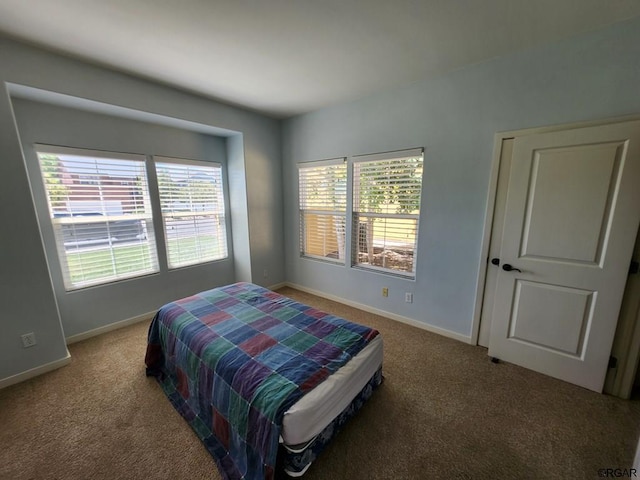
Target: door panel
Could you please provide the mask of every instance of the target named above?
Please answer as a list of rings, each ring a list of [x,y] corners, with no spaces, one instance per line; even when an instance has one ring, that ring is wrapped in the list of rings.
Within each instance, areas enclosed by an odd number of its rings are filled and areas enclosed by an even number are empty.
[[[509,338],[557,352],[580,358],[583,353],[584,337],[592,317],[595,292],[521,280],[517,280],[513,308],[513,313],[510,320]]]
[[[640,179],[640,121],[517,137],[514,142],[500,253],[501,264],[513,264],[513,271],[500,270],[497,276],[489,350],[489,355],[598,391],[602,390],[628,268],[640,216],[640,189],[636,187]]]
[[[536,150],[534,154],[525,219],[525,230],[522,240],[521,257],[532,257],[600,264],[601,249],[606,227],[604,223],[610,211],[612,197],[619,172],[618,166],[621,155],[621,143],[596,146],[592,145],[558,149]]]

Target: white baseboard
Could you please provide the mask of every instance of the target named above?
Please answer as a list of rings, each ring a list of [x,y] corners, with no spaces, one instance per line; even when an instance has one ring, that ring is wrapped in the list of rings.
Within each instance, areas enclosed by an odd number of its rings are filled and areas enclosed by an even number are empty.
[[[267,288],[270,290],[274,291],[284,287],[288,285],[286,282],[282,282],[266,287]]]
[[[463,342],[463,343],[472,344],[472,338],[446,329],[422,322],[406,317],[372,307],[337,296],[309,288],[290,282],[284,282],[284,286],[286,286],[340,303],[371,313],[385,317],[434,333]]]
[[[70,363],[71,357],[68,350],[66,356],[63,358],[49,363],[0,380],[0,390],[14,384],[25,381],[29,379],[54,370],[64,366]]]
[[[156,311],[145,313],[131,318],[120,321],[94,329],[78,334],[67,337],[66,340],[67,345],[79,342],[105,333],[132,325],[146,320],[150,320],[155,315]]]

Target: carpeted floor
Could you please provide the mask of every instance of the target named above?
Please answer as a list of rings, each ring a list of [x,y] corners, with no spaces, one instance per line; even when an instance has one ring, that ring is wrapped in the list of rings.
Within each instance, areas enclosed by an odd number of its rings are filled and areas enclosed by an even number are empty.
[[[351,421],[305,475],[305,479],[565,479],[598,478],[598,468],[630,467],[640,429],[640,402],[622,400],[598,394],[507,364],[491,364],[484,350],[285,287],[281,293],[343,317],[378,328],[385,341],[384,383],[356,418]],[[144,376],[144,359],[147,321],[70,346],[73,362],[66,367],[0,391],[0,479],[220,479],[213,461],[185,422],[171,406],[155,381]]]

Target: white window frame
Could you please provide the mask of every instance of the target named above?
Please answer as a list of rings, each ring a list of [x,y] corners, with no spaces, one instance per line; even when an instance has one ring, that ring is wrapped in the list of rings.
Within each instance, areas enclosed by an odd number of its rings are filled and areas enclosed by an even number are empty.
[[[360,211],[360,181],[358,173],[359,165],[375,162],[386,162],[396,160],[400,161],[409,159],[420,158],[420,166],[422,170],[419,183],[420,190],[422,186],[422,180],[424,172],[424,148],[418,148],[405,150],[366,155],[352,156],[352,206],[351,210],[352,216],[351,267],[368,270],[415,280],[418,252],[418,236],[420,221],[420,213],[421,195],[418,200],[418,210],[407,213],[376,211]],[[393,222],[398,220],[415,222],[415,240],[413,244],[412,255],[411,271],[376,265],[360,261],[360,247],[359,242],[360,238],[360,223],[363,218],[376,219]],[[387,246],[386,234],[382,247],[383,252],[393,250]]]
[[[153,227],[153,213],[150,198],[150,191],[146,165],[146,156],[120,152],[102,151],[42,144],[35,144],[36,156],[54,236],[58,258],[66,292],[89,287],[113,283],[123,280],[141,277],[159,272],[159,265]],[[107,212],[106,200],[98,200],[101,209],[100,216],[69,215],[61,217],[56,215],[50,196],[40,158],[40,154],[47,154],[138,162],[143,176],[142,192],[143,212],[114,215]],[[75,244],[76,249],[72,250],[65,246],[64,227],[68,226],[106,223],[107,234],[112,222],[140,221],[144,236],[137,245],[144,245],[148,250],[148,256],[141,255],[140,258],[148,267],[129,272],[117,273],[116,249],[122,249],[133,245],[120,244],[116,245],[110,236],[105,237],[106,245],[102,241],[96,250],[109,249],[111,265],[115,270],[114,274],[87,280],[74,281],[70,265],[71,255],[80,255],[84,252],[79,242]],[[99,177],[92,180],[92,184],[78,183],[85,188],[89,185],[102,186]],[[78,174],[79,181],[83,179],[83,174]],[[71,208],[67,202],[66,209]],[[102,196],[102,188],[99,195]]]
[[[348,169],[345,157],[332,159],[300,163],[298,165],[298,191],[300,234],[299,244],[301,257],[314,259],[339,264],[346,265],[347,249],[346,239],[347,203],[348,196],[347,191],[347,181]],[[303,172],[310,172],[333,166],[338,166],[344,168],[344,198],[331,208],[323,208],[319,209],[307,208],[306,203],[310,200],[304,190],[312,186],[310,182],[303,182]],[[319,219],[323,217],[329,219],[339,218],[342,225],[341,237],[338,237],[338,232],[336,229],[336,244],[339,253],[337,258],[311,253],[312,247],[307,245],[308,234],[305,219],[308,215],[312,215]],[[329,202],[325,201],[326,207],[330,207]],[[340,251],[342,248],[342,258],[340,258]]]
[[[223,260],[229,258],[226,203],[224,182],[224,169],[222,164],[216,162],[159,156],[153,156],[153,161],[156,174],[156,182],[158,191],[166,250],[166,259],[169,270],[181,268]],[[162,207],[165,201],[158,178],[159,174],[158,164],[168,164],[178,166],[190,166],[217,169],[213,174],[220,181],[219,189],[214,192],[216,204],[220,207],[214,209],[202,210],[194,209],[191,197],[189,197],[189,211],[171,211]],[[173,219],[188,218],[194,220],[194,227],[197,231],[198,227],[197,218],[206,218],[214,215],[217,220],[215,237],[220,249],[220,254],[210,257],[198,258],[192,261],[181,261],[171,258],[170,239],[168,220]],[[199,246],[195,247],[200,250]]]

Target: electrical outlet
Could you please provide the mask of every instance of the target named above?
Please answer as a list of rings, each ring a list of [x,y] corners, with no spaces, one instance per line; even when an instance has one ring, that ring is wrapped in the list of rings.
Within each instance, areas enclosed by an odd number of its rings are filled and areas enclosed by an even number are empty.
[[[24,334],[21,336],[23,347],[26,348],[34,346],[37,342],[36,341],[35,335],[32,331],[31,333]]]
[[[264,269],[263,273],[263,277],[266,278],[268,277],[268,270],[266,269]]]
[[[388,297],[388,289],[387,287],[383,287],[382,290],[382,296],[384,297]]]
[[[408,303],[412,303],[413,301],[413,293],[409,292],[405,293],[405,302]]]

